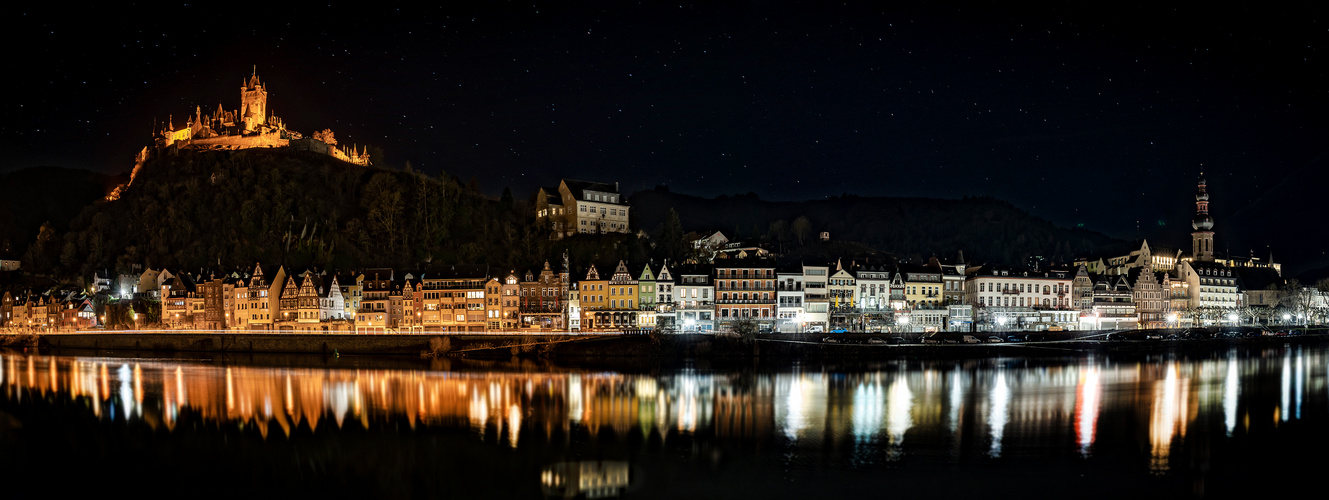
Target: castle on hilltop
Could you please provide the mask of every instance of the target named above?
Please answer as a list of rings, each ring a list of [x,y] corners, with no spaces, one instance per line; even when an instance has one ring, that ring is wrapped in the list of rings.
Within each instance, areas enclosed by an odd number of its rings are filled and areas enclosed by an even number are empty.
[[[202,114],[201,107],[196,107],[195,114],[189,117],[182,128],[174,128],[173,117],[168,120],[155,139],[157,148],[173,147],[201,150],[234,150],[254,148],[275,148],[286,147],[325,154],[356,165],[369,166],[370,162],[367,149],[354,146],[348,149],[339,148],[330,130],[315,133],[312,137],[304,137],[301,133],[287,128],[283,120],[268,112],[268,89],[260,80],[255,71],[248,80],[242,81],[240,109],[228,111],[219,103],[215,111],[209,115]]]

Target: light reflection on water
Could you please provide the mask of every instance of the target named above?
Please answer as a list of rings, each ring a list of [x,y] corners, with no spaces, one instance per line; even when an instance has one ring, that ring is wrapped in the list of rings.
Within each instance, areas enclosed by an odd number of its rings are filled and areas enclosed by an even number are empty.
[[[996,459],[1060,448],[1086,460],[1094,456],[1106,432],[1125,442],[1148,442],[1148,471],[1164,475],[1175,467],[1174,453],[1190,433],[1207,433],[1206,422],[1222,437],[1247,432],[1252,417],[1276,424],[1325,414],[1328,359],[1324,349],[1298,347],[1193,360],[1165,359],[1119,362],[1090,357],[1052,361],[994,360],[937,363],[910,361],[871,370],[836,372],[797,368],[770,373],[681,370],[654,376],[605,372],[507,372],[221,366],[189,361],[46,356],[14,353],[0,355],[0,386],[9,405],[52,393],[87,400],[90,416],[111,421],[140,420],[172,430],[185,412],[210,423],[258,428],[265,438],[273,431],[287,436],[302,426],[319,435],[351,425],[369,429],[404,420],[412,427],[465,429],[485,442],[508,448],[538,446],[556,432],[583,428],[592,436],[698,436],[722,442],[730,440],[783,443],[797,452],[818,453],[844,445],[854,449],[855,463],[894,462],[916,454],[956,458],[965,454]]]

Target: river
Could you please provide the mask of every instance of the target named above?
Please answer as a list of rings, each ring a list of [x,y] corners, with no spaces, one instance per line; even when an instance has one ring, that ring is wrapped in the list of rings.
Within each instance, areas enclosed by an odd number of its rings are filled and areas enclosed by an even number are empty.
[[[956,360],[903,360],[858,364],[810,363],[714,365],[705,361],[649,364],[633,371],[579,368],[538,363],[357,357],[243,358],[201,355],[194,359],[50,355],[0,350],[0,471],[26,484],[46,485],[52,493],[124,493],[146,495],[512,498],[566,497],[603,498],[815,498],[853,496],[909,498],[1116,497],[1226,497],[1294,491],[1319,477],[1318,453],[1329,435],[1329,354],[1324,346],[1273,345],[1198,352]]]

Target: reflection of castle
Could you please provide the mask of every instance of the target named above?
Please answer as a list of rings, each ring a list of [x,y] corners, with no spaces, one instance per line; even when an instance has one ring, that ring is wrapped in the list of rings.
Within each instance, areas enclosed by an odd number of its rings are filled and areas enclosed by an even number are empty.
[[[306,139],[301,133],[287,129],[285,123],[267,110],[268,90],[254,73],[247,81],[242,82],[240,110],[226,111],[220,103],[211,115],[203,115],[200,107],[196,107],[195,114],[188,118],[183,128],[174,127],[173,120],[169,120],[156,140],[158,148],[172,146],[202,150],[236,150],[241,149],[287,147],[326,154],[356,165],[368,166],[370,162],[366,149],[353,147],[346,151],[339,148],[330,131],[325,131]]]

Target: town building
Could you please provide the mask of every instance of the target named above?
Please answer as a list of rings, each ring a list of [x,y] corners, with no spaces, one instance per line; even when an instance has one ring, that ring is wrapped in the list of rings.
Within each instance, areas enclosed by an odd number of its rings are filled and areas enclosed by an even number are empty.
[[[620,260],[616,267],[607,284],[608,296],[608,305],[603,311],[596,314],[597,324],[616,329],[634,329],[638,327],[638,318],[640,314],[640,302],[638,292],[639,283],[629,272],[626,262]]]
[[[1094,280],[1090,310],[1080,312],[1080,330],[1115,330],[1136,328],[1138,319],[1132,290],[1126,275],[1097,275]]]
[[[661,331],[675,331],[678,327],[676,314],[677,302],[675,294],[675,280],[666,260],[661,266],[659,272],[655,274],[655,328]]]
[[[422,320],[422,330],[426,332],[483,332],[492,327],[490,321],[494,315],[501,315],[502,307],[498,303],[502,290],[501,286],[492,287],[489,267],[482,265],[458,265],[438,265],[423,272],[419,282],[421,303],[415,306],[419,309]],[[367,302],[375,291],[366,285],[365,292]]]
[[[567,308],[566,315],[566,320],[567,330],[572,332],[581,331],[581,317],[580,292],[576,284],[572,284],[568,291],[566,303]]]
[[[804,277],[802,265],[798,266],[787,266],[778,268],[776,274],[777,314],[778,319],[777,330],[782,333],[798,333],[803,331],[805,318],[804,303]]]
[[[501,328],[505,331],[517,331],[520,327],[521,323],[520,308],[520,298],[519,300],[520,288],[519,279],[513,270],[509,272],[504,278],[501,288]]]
[[[1132,291],[1138,326],[1142,328],[1168,328],[1175,325],[1175,318],[1171,313],[1169,297],[1170,293],[1170,278],[1167,272],[1159,272],[1145,268],[1134,268],[1128,276],[1133,280]]]
[[[644,268],[637,278],[638,288],[638,314],[637,325],[642,328],[653,329],[656,325],[656,298],[657,286],[654,274],[649,263],[642,267]]]
[[[827,294],[829,310],[828,324],[830,328],[840,328],[856,330],[862,329],[859,323],[860,315],[857,302],[857,288],[856,279],[849,269],[844,268],[841,262],[837,260],[835,268],[827,279]]]
[[[607,327],[603,313],[608,308],[608,279],[601,278],[593,263],[587,271],[585,278],[577,282],[578,287],[581,292],[580,297],[580,305],[582,313],[582,326],[583,330],[603,329]],[[596,322],[598,312],[600,322]]]
[[[1187,283],[1188,297],[1187,305],[1183,311],[1195,320],[1198,326],[1224,323],[1229,324],[1237,322],[1236,309],[1242,306],[1241,295],[1238,290],[1236,275],[1232,268],[1213,261],[1183,260],[1177,268],[1178,279]]]
[[[536,216],[550,231],[550,239],[560,239],[576,234],[629,233],[629,205],[625,197],[619,192],[618,183],[614,184],[564,179],[557,188],[540,188],[536,196]]]
[[[523,280],[519,282],[519,303],[520,329],[555,330],[564,328],[566,312],[566,296],[570,283],[567,258],[565,254],[562,273],[554,273],[547,260],[538,276],[530,271],[526,272]],[[584,323],[580,327],[588,327]],[[582,323],[579,316],[578,322]]]
[[[250,316],[248,324],[250,330],[275,330],[274,322],[280,319],[279,299],[281,290],[287,276],[284,267],[279,266],[270,278],[263,273],[261,265],[256,264],[254,270],[251,274],[247,289],[248,295],[247,299],[248,305],[247,310]]]
[[[710,332],[716,329],[715,320],[714,283],[712,278],[714,271],[712,267],[704,265],[691,265],[677,267],[678,281],[675,287],[677,308],[678,333],[699,333]]]
[[[775,327],[776,305],[775,266],[773,261],[756,257],[716,259],[714,280],[717,329],[732,329],[735,322],[741,320],[750,320],[756,323],[756,328],[760,331],[770,331]]]
[[[393,270],[386,268],[364,270],[363,274],[364,278],[360,283],[363,291],[363,297],[360,303],[360,307],[356,314],[355,331],[359,334],[384,334],[396,329],[399,318],[393,318],[390,296],[393,290]]]
[[[829,282],[830,266],[815,266],[803,265],[804,299],[804,327],[807,332],[822,332],[828,329],[830,314]]]
[[[966,281],[966,301],[973,305],[976,325],[987,330],[1045,330],[1059,328],[1074,328],[1078,322],[1077,314],[1072,307],[1070,297],[1074,278],[1068,269],[1052,269],[1037,271],[1015,269],[997,266],[982,266],[974,268]]]

